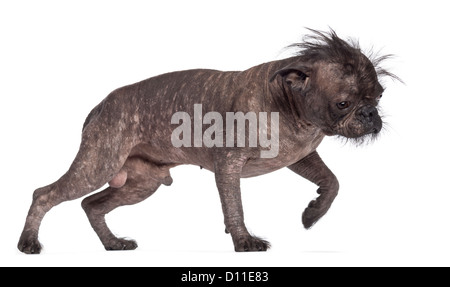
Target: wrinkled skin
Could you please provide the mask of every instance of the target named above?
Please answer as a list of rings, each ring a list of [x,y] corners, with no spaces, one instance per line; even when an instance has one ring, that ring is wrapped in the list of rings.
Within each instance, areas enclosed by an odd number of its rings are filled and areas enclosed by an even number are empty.
[[[40,253],[41,246],[38,240],[38,231],[45,214],[57,204],[82,197],[109,183],[109,188],[83,199],[82,205],[94,230],[107,250],[128,250],[137,248],[136,242],[115,237],[106,225],[105,215],[119,206],[136,204],[152,195],[161,184],[171,185],[170,169],[178,165],[187,164],[200,166],[214,173],[223,209],[227,234],[231,234],[236,251],[266,251],[269,247],[269,243],[250,234],[245,226],[240,189],[240,179],[264,174],[286,167],[317,185],[319,196],[308,205],[303,214],[302,220],[305,228],[310,228],[327,212],[338,192],[339,187],[338,180],[321,159],[316,150],[324,136],[338,135],[349,138],[359,138],[376,134],[382,129],[382,122],[377,110],[377,105],[383,91],[372,63],[360,53],[360,66],[365,65],[365,80],[361,80],[360,68],[334,61],[308,59],[299,56],[263,64],[241,72],[225,72],[210,70],[190,70],[161,75],[114,91],[90,112],[83,129],[81,145],[78,154],[67,172],[54,183],[36,190],[18,246],[21,252],[34,254]],[[261,147],[241,148],[174,147],[171,142],[171,133],[177,127],[170,123],[172,115],[179,111],[185,111],[192,115],[194,104],[202,103],[204,114],[211,111],[219,112],[225,118],[225,112],[279,112],[279,154],[274,158],[260,158]]]

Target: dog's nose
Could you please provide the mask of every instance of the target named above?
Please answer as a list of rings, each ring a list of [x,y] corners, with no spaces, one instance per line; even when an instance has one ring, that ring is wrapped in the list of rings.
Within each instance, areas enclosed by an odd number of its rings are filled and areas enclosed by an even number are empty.
[[[378,113],[377,109],[373,106],[368,105],[363,107],[362,107],[359,112],[359,114],[363,116],[365,119],[365,120],[370,122],[373,121],[374,117],[375,117],[379,114]]]
[[[382,122],[381,118],[378,113],[378,111],[375,106],[367,105],[360,108],[357,113],[357,116],[362,125],[363,125],[366,132],[367,133],[377,134],[381,131],[382,127]]]

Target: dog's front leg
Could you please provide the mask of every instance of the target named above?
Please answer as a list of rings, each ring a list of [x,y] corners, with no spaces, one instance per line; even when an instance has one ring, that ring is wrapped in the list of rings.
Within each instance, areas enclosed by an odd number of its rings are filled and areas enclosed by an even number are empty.
[[[314,151],[298,162],[288,167],[291,170],[319,186],[317,193],[320,195],[315,200],[311,201],[305,210],[302,216],[303,226],[308,229],[312,227],[321,217],[325,215],[338,193],[339,187],[339,183],[336,177],[321,159],[318,153]]]
[[[265,251],[271,246],[268,242],[259,238],[250,235],[245,225],[243,209],[241,198],[240,183],[241,171],[247,159],[243,157],[233,155],[231,152],[216,160],[215,165],[215,174],[216,182],[219,192],[222,205],[227,233],[231,233],[236,252],[251,251]]]

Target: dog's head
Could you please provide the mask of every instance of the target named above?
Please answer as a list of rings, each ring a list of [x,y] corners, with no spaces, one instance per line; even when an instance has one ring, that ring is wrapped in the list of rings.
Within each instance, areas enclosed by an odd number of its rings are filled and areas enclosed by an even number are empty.
[[[370,59],[364,55],[356,42],[348,42],[339,38],[333,30],[328,33],[310,30],[315,34],[305,37],[304,42],[292,46],[299,48],[298,57],[291,58],[295,61],[279,70],[273,75],[272,79],[279,75],[282,79],[286,92],[291,95],[297,112],[302,119],[318,127],[327,135],[338,135],[353,139],[363,139],[367,136],[375,136],[382,130],[382,120],[378,112],[378,104],[385,90],[378,80],[382,76],[397,77],[379,66],[381,62],[391,56],[388,55]]]

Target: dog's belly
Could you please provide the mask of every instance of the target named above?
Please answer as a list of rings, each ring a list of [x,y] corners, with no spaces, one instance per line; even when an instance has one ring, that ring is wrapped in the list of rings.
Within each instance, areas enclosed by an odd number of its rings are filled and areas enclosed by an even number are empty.
[[[155,145],[144,143],[138,145],[132,149],[129,157],[139,157],[157,165],[180,165],[187,164],[200,166],[203,168],[213,171],[214,169],[214,164],[213,155],[210,149],[200,148],[176,148],[172,146]]]
[[[154,146],[149,144],[140,144],[133,149],[129,157],[138,157],[144,159],[157,165],[170,165],[174,166],[186,164],[199,166],[212,172],[214,172],[214,158],[213,149],[203,148],[177,148],[171,147],[167,148]],[[293,164],[315,150],[316,146],[310,146],[306,148],[298,149],[295,151],[281,151],[275,158],[270,158],[250,157],[243,167],[241,177],[246,178],[253,177],[269,173]]]

